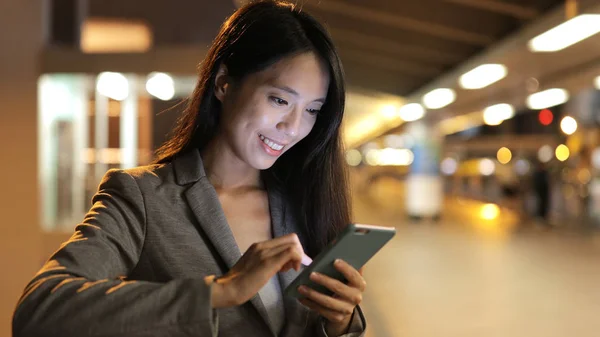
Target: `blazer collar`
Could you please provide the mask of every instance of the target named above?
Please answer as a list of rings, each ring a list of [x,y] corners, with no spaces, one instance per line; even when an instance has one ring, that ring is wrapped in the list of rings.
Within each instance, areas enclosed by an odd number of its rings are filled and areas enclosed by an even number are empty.
[[[173,161],[174,172],[177,185],[185,185],[196,182],[202,178],[207,176],[204,167],[200,154],[199,150],[192,150],[176,157]]]
[[[223,263],[223,273],[225,273],[235,265],[241,256],[239,248],[227,221],[216,191],[207,177],[199,151],[194,150],[175,158],[173,162],[176,184],[189,186],[184,193],[189,206],[197,221],[200,230],[204,232]],[[287,204],[284,192],[271,180],[265,178],[265,184],[268,194],[272,233],[276,237],[296,232],[304,246],[305,238],[296,221],[290,208]],[[302,335],[301,330],[295,331],[295,328],[304,328],[308,315],[308,310],[293,299],[284,298],[287,323],[282,336],[293,336]],[[293,269],[283,273],[279,273],[279,279],[282,291],[300,274]],[[249,300],[272,330],[269,321],[267,312],[258,294]]]

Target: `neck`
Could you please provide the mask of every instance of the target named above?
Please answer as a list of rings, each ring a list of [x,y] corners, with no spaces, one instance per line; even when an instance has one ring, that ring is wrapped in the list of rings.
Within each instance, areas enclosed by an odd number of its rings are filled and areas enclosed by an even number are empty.
[[[252,167],[236,156],[228,145],[221,139],[217,137],[203,150],[201,154],[206,174],[209,180],[215,188],[223,190],[245,188],[262,188],[260,176],[260,171]]]

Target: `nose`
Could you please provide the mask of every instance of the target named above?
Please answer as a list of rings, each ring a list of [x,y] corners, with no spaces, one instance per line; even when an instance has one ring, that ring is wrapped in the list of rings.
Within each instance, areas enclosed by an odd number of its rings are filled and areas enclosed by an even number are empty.
[[[301,123],[302,113],[301,109],[294,109],[284,115],[282,119],[277,125],[277,130],[284,132],[288,136],[293,137],[297,137]]]

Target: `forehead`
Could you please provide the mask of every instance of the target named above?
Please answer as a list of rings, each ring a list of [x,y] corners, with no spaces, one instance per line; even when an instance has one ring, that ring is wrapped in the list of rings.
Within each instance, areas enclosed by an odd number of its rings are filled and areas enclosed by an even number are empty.
[[[286,57],[280,60],[274,64],[258,73],[257,74],[257,79],[261,84],[266,85],[285,86],[294,90],[306,98],[312,98],[316,99],[325,97],[329,86],[330,76],[327,65],[317,56],[313,52]]]

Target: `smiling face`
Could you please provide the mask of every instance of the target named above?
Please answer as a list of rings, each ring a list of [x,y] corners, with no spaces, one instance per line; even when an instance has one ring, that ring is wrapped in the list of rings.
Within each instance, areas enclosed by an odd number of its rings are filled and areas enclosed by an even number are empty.
[[[248,75],[240,83],[231,83],[225,68],[221,68],[216,79],[216,96],[222,103],[220,136],[233,154],[239,159],[255,169],[263,170],[271,167],[280,156],[309,134],[315,124],[318,114],[326,99],[330,77],[324,63],[313,53],[305,53],[285,58],[262,71]]]

